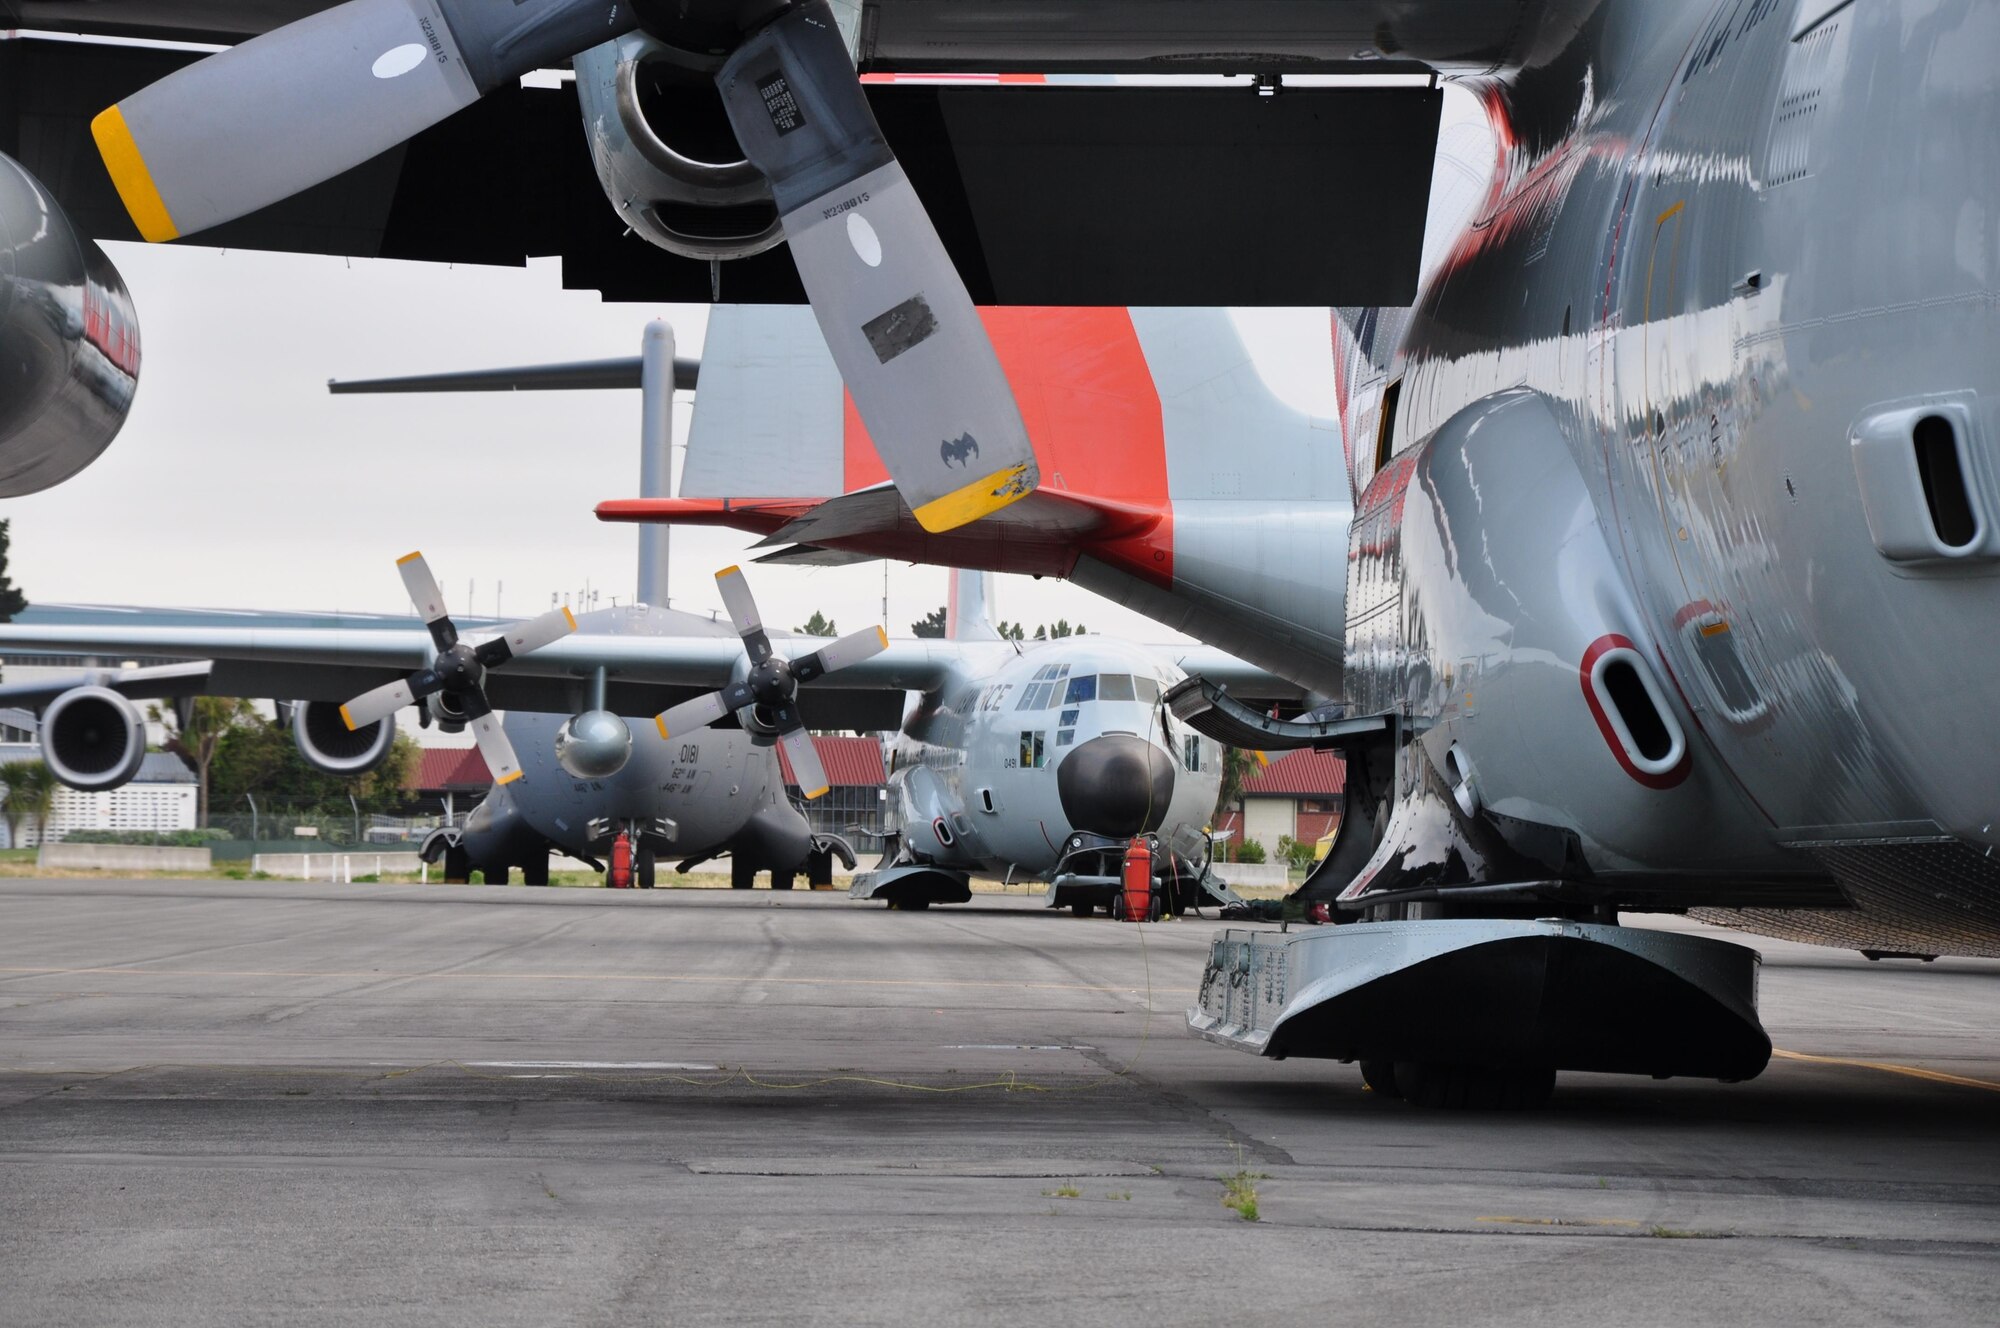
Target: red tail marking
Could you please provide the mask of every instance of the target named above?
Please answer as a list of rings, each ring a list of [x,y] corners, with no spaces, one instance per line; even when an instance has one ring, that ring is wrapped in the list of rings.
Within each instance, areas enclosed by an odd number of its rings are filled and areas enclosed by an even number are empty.
[[[1142,535],[1095,542],[1090,552],[1150,581],[1163,585],[1172,581],[1172,514],[1164,452],[1164,432],[1157,389],[1126,308],[996,307],[978,311],[1016,395],[1040,468],[1044,488],[1161,513],[1161,520]],[[888,480],[888,475],[849,396],[844,400],[843,481],[848,492]]]

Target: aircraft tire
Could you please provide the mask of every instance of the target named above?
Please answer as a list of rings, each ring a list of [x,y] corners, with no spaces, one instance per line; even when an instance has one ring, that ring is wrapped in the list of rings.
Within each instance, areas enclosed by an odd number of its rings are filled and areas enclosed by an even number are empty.
[[[491,884],[505,885],[510,884],[511,868],[504,865],[489,866],[482,869],[482,878],[486,884]]]
[[[522,881],[525,886],[549,886],[550,870],[546,852],[537,859],[532,859],[522,866]]]
[[[731,889],[746,890],[754,888],[756,871],[753,864],[741,857],[731,856]]]
[[[1522,1110],[1539,1108],[1547,1103],[1554,1089],[1555,1070],[1545,1067],[1523,1067],[1503,1069],[1422,1062],[1399,1061],[1394,1064],[1394,1082],[1399,1095],[1417,1105],[1430,1108],[1484,1110]]]
[[[657,876],[657,853],[651,848],[641,848],[636,855],[634,867],[634,881],[638,889],[655,889]]]
[[[1076,902],[1070,904],[1069,908],[1074,916],[1086,918],[1095,915],[1095,906],[1088,902]]]
[[[471,870],[469,856],[466,850],[455,845],[446,849],[443,861],[444,869],[443,878],[446,883],[464,884],[468,882]]]
[[[790,891],[795,888],[796,878],[795,873],[781,872],[774,870],[771,875],[771,889],[776,890]]]
[[[1394,1062],[1375,1060],[1361,1060],[1359,1067],[1364,1082],[1371,1091],[1382,1097],[1392,1099],[1402,1097],[1396,1085]]]

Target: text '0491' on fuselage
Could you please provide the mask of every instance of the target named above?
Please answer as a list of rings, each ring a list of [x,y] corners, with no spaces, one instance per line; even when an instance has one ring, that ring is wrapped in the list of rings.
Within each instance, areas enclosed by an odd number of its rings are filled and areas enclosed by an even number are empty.
[[[1071,832],[1118,840],[1157,834],[1170,848],[1197,858],[1220,789],[1220,753],[1214,742],[1172,722],[1159,697],[1186,674],[1163,652],[1110,638],[1080,635],[1027,648],[1000,641],[966,657],[956,678],[916,698],[892,747],[890,785],[906,851],[917,860],[956,869],[1045,877],[1063,860]]]
[[[1429,728],[1402,771],[1414,794],[1383,813],[1384,844],[1455,844],[1508,870],[1631,875],[1697,905],[1783,903],[1787,878],[1836,880],[1853,912],[1753,919],[1802,936],[1897,948],[1994,952],[2000,944],[2000,874],[1990,866],[2000,769],[1986,669],[2000,630],[2000,465],[1995,464],[1999,186],[1987,145],[2000,125],[2000,14],[1978,4],[1779,5],[1758,1],[1709,7],[1601,5],[1549,60],[1484,89],[1501,152],[1492,194],[1407,315],[1341,310],[1338,326],[1357,501],[1348,577],[1347,695],[1356,711],[1403,710]],[[1445,871],[1436,861],[1376,853],[1346,893]]]

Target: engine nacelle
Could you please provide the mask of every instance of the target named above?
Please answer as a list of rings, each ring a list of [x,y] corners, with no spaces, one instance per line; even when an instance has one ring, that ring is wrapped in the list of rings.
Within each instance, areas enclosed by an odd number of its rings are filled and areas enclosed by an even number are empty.
[[[442,732],[452,734],[462,732],[469,720],[461,703],[449,693],[440,690],[423,701],[426,711]]]
[[[573,60],[587,138],[602,188],[627,225],[648,241],[677,254],[703,261],[749,257],[775,246],[784,236],[765,176],[743,157],[706,62],[641,32],[587,50]]]
[[[388,756],[396,734],[393,716],[349,731],[337,704],[325,702],[300,702],[295,706],[292,728],[295,744],[302,758],[315,769],[323,773],[342,776],[356,776],[377,769]]]
[[[106,449],[123,426],[136,390],[141,355],[135,310],[121,277],[99,246],[76,230],[50,194],[14,160],[0,154],[0,498],[45,490],[77,473]]]
[[[146,733],[143,721],[132,705],[116,692],[103,686],[89,685],[71,688],[55,699],[44,711],[41,722],[42,760],[63,784],[83,792],[112,791],[130,781],[138,772],[146,753]]]

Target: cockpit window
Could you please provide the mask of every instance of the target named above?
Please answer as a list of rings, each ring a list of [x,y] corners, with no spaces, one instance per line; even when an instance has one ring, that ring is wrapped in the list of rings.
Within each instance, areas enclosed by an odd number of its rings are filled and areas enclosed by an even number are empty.
[[[1149,704],[1157,703],[1160,698],[1161,692],[1158,682],[1154,678],[1139,676],[1134,679],[1137,699],[1142,702]]]
[[[1097,678],[1094,674],[1070,679],[1064,701],[1065,705],[1074,705],[1095,699],[1097,694]]]
[[[1110,701],[1130,701],[1135,699],[1134,680],[1133,675],[1115,674],[1104,674],[1099,676],[1098,687],[1099,699]]]

